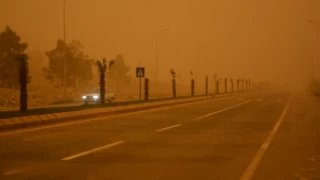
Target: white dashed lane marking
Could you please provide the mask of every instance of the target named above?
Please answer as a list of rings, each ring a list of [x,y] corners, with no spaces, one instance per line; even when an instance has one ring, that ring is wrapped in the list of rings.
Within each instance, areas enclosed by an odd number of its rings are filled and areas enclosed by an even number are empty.
[[[93,149],[80,153],[61,159],[62,161],[66,161],[78,158],[79,157],[80,157],[96,152],[100,151],[116,146],[124,143],[124,141],[120,141],[113,143],[103,146]]]
[[[164,128],[156,130],[156,132],[160,132],[171,129],[181,126],[183,125],[181,124],[178,124]]]

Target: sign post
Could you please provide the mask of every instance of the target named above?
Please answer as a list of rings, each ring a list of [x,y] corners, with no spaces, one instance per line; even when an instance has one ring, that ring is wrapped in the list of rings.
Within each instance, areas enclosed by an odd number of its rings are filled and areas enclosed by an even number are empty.
[[[138,77],[140,82],[139,83],[139,87],[140,97],[140,101],[141,99],[141,78],[144,77],[145,77],[145,68],[143,67],[136,67],[136,77]]]

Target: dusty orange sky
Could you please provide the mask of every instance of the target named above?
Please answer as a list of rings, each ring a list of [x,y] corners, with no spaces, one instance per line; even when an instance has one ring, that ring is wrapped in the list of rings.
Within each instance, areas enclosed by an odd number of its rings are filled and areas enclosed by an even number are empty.
[[[157,33],[164,29],[168,28],[172,29],[162,34],[159,39],[159,74],[162,80],[170,80],[169,69],[174,68],[185,80],[189,80],[189,71],[193,70],[197,78],[203,81],[205,75],[212,77],[217,72],[220,77],[249,78],[258,81],[272,81],[292,87],[302,87],[306,82],[310,73],[310,59],[313,54],[315,61],[315,76],[320,78],[320,74],[316,71],[320,69],[320,27],[306,22],[307,18],[320,22],[320,2],[316,0],[228,0],[118,0],[114,1],[102,0],[68,0],[66,8],[67,36],[67,41],[74,39],[80,40],[84,44],[86,53],[95,59],[104,57],[111,59],[121,52],[130,67],[145,66],[147,74],[152,80],[154,76],[155,66],[155,47]],[[54,47],[57,39],[63,37],[63,18],[62,13],[64,0],[0,0],[0,27],[2,31],[8,24],[21,36],[23,41],[29,43],[28,51],[48,51]]]

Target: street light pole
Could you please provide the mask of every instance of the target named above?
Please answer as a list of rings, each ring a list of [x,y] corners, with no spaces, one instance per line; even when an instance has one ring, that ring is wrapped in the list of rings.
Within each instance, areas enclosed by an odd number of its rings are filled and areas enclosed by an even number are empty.
[[[164,32],[169,30],[171,29],[165,29],[161,31],[160,31],[157,36],[156,39],[156,89],[158,90],[159,89],[158,86],[158,40],[160,35]]]
[[[319,26],[320,28],[320,23],[312,20],[307,20],[307,22],[315,24]]]
[[[67,72],[66,57],[66,46],[64,48],[64,57],[63,55],[64,61],[64,86],[65,84],[64,89],[64,98],[67,98]],[[66,17],[65,19],[66,13],[66,6],[67,0],[64,1],[63,14],[63,18],[64,34],[64,40],[65,46],[66,44],[67,46],[66,39]]]
[[[311,81],[313,84],[314,76],[314,59],[312,55],[311,66]]]
[[[313,82],[314,76],[314,60],[312,55],[311,66],[311,84]],[[312,20],[307,20],[307,22],[315,24],[320,27],[320,23]]]

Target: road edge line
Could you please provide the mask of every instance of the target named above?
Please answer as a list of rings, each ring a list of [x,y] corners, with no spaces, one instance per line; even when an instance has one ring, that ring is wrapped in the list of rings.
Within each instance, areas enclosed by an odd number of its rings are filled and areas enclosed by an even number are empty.
[[[293,98],[292,94],[287,103],[278,120],[261,146],[258,151],[253,158],[247,168],[242,175],[240,179],[241,180],[250,180],[253,176],[260,162],[268,148],[277,132],[278,131],[291,104]]]

